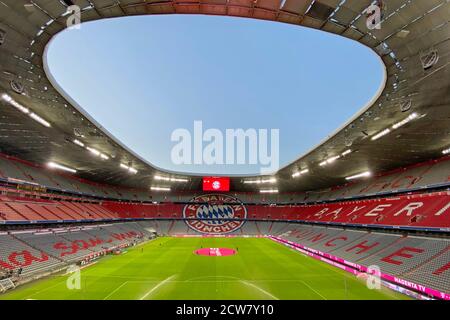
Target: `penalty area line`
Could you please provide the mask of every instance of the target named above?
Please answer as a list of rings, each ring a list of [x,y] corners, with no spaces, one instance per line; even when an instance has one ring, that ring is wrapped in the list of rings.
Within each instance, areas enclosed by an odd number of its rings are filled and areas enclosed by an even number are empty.
[[[298,280],[298,282],[300,282],[304,284],[306,286],[312,291],[319,296],[324,300],[328,300],[326,298],[312,287],[306,283],[306,282],[302,280]]]
[[[251,283],[243,280],[240,280],[240,282],[248,286],[250,286],[254,288],[268,296],[275,300],[279,300],[278,298],[270,293],[254,284]]]
[[[128,283],[130,282],[128,281],[126,281],[123,283],[118,287],[107,295],[103,300],[106,300],[119,290]]]
[[[147,297],[153,293],[162,286],[166,284],[168,282],[172,280],[176,275],[172,275],[159,283],[145,294],[138,300],[143,300],[147,298]]]

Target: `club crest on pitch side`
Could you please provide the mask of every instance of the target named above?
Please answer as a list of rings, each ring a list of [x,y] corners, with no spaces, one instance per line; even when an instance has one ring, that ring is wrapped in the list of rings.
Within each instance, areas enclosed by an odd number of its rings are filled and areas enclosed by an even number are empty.
[[[244,204],[237,198],[229,195],[217,194],[207,194],[192,198],[189,204],[185,205],[183,212],[183,216],[187,225],[196,232],[207,234],[225,234],[238,230],[244,225],[247,214],[247,210]],[[240,219],[238,220],[229,220],[231,219]]]

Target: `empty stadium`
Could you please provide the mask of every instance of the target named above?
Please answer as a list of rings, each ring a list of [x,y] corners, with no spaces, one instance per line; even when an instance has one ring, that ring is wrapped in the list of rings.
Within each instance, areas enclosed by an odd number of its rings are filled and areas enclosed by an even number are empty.
[[[449,0],[192,0],[185,1],[107,0],[0,0],[0,300],[429,300],[450,300],[450,151]],[[72,13],[81,19],[81,25],[111,18],[162,15],[201,15],[248,18],[309,28],[352,40],[371,50],[381,62],[384,75],[382,87],[366,106],[357,106],[356,114],[331,130],[322,142],[271,174],[228,174],[217,170],[212,174],[198,174],[164,169],[153,164],[115,136],[59,86],[49,70],[46,56],[49,43],[68,27],[67,20]],[[162,141],[150,141],[147,148],[151,149]],[[125,129],[135,124],[126,122]]]

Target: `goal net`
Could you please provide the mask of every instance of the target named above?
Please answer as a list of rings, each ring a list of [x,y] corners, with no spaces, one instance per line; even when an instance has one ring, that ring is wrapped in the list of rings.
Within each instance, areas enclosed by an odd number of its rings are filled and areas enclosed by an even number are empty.
[[[6,278],[8,279],[4,279],[0,280],[0,293],[7,291],[7,290],[15,288],[15,286],[13,282],[10,278]]]

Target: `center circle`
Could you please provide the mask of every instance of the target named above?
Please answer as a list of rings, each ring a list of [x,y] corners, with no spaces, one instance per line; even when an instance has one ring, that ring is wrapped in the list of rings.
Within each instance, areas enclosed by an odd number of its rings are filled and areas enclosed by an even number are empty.
[[[194,253],[197,255],[208,256],[227,256],[234,255],[238,252],[236,250],[228,248],[202,248],[194,251]]]

